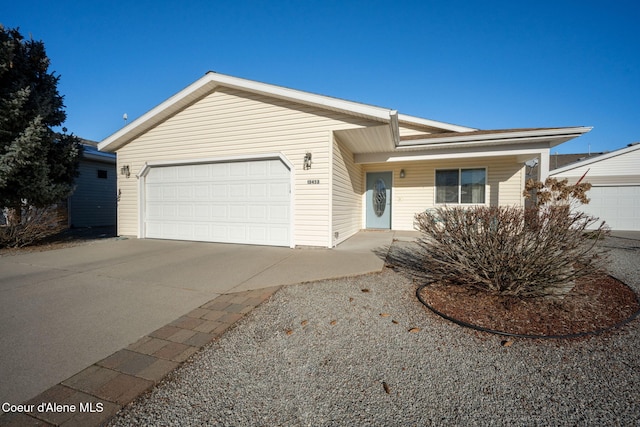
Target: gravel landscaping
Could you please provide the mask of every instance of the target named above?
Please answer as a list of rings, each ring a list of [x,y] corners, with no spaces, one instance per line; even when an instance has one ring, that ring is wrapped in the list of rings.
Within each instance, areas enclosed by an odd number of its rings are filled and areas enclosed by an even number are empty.
[[[514,340],[505,345],[504,338],[463,328],[432,314],[415,297],[417,283],[398,269],[387,268],[378,274],[284,287],[274,297],[244,318],[222,337],[182,366],[149,394],[134,402],[110,422],[112,426],[145,425],[270,425],[570,425],[640,425],[640,322],[639,318],[617,331],[582,340]],[[612,251],[611,273],[631,286],[637,294],[640,290],[640,241],[611,237],[605,243]],[[410,245],[398,242],[393,250]]]

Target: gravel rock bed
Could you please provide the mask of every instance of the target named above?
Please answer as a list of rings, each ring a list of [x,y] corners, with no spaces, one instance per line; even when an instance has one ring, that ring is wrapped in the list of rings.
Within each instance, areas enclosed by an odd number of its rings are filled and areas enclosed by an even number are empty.
[[[172,374],[152,392],[130,405],[111,421],[111,426],[150,425],[272,426],[373,425],[640,425],[640,322],[639,318],[617,331],[582,340],[514,340],[511,346],[502,346],[502,337],[465,329],[436,316],[419,303],[414,295],[418,284],[397,270],[386,268],[382,273],[285,287],[229,330],[226,334]],[[611,238],[606,241],[613,253],[612,273],[639,292],[640,241]]]

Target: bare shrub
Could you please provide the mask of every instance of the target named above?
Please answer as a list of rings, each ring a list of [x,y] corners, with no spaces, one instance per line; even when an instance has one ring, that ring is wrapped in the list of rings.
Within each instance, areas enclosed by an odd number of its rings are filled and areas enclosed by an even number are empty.
[[[587,229],[598,224],[599,220],[571,207],[574,197],[571,189],[566,191],[566,183],[556,183],[555,187],[542,185],[538,190],[538,201],[532,208],[475,206],[466,208],[458,207],[444,207],[416,215],[415,224],[422,235],[418,242],[424,251],[423,266],[434,281],[466,286],[509,296],[525,297],[558,296],[566,294],[572,287],[575,279],[591,274],[599,268],[603,255],[597,245],[598,239],[609,231],[603,221],[594,231],[588,233]]]
[[[65,227],[61,219],[56,206],[41,208],[30,206],[24,206],[20,213],[10,210],[5,213],[7,224],[0,227],[0,247],[22,247],[27,246],[54,234],[61,232]]]

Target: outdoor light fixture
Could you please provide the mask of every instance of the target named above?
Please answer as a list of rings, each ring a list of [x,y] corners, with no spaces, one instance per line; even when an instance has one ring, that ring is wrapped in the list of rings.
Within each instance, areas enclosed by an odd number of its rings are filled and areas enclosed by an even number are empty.
[[[312,154],[309,152],[307,152],[304,157],[303,165],[303,169],[306,170],[311,169],[312,159]]]
[[[403,169],[401,169],[400,174],[399,173],[400,178],[405,178],[405,170]]]
[[[129,165],[125,165],[121,167],[120,171],[121,175],[127,176],[125,177],[128,178],[130,177],[130,169]]]

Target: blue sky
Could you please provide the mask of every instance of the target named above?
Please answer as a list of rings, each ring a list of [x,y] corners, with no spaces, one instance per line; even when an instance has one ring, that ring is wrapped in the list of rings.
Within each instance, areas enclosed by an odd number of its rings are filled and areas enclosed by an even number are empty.
[[[123,126],[123,113],[133,120],[210,71],[395,109],[406,114],[483,129],[531,127],[593,126],[591,133],[553,149],[560,153],[615,150],[640,139],[640,4],[637,0],[589,1],[441,1],[242,1],[58,1],[4,2],[0,22],[6,27],[20,27],[22,34],[44,42],[52,63],[50,69],[61,76],[59,90],[65,97],[68,130],[81,137],[100,141]]]

